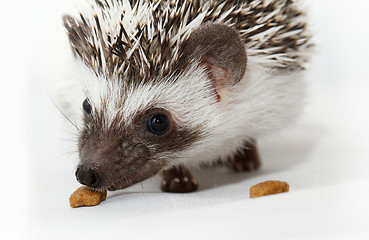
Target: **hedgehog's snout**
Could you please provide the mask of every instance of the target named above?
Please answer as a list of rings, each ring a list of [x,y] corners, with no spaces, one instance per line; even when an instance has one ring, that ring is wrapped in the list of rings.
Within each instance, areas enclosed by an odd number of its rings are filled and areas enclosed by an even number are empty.
[[[88,186],[92,188],[98,188],[101,181],[100,180],[101,177],[100,177],[99,173],[95,170],[82,164],[80,164],[77,168],[76,172],[75,173],[78,183],[79,182],[84,185]]]

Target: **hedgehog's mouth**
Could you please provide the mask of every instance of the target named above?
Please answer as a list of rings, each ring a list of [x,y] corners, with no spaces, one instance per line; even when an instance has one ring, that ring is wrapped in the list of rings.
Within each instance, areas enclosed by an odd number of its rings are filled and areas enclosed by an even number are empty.
[[[131,178],[128,176],[127,178],[126,176],[126,179],[119,180],[119,181],[108,187],[107,186],[107,190],[112,191],[114,191],[127,188],[141,181],[145,180],[146,179],[139,180],[134,182],[130,180],[127,180]]]
[[[126,181],[121,181],[123,182],[119,182],[107,188],[107,190],[111,191],[115,191],[120,189],[124,189],[130,186],[130,184]]]
[[[127,188],[137,183],[145,180],[152,177],[158,173],[165,168],[164,165],[158,166],[153,165],[149,164],[146,164],[135,171],[131,173],[126,175],[119,180],[115,183],[108,187],[106,189],[110,191],[114,191]]]

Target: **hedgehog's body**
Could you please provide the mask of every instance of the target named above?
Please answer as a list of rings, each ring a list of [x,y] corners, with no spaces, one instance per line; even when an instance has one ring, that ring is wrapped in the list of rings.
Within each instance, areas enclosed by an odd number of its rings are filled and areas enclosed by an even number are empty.
[[[293,120],[300,111],[303,92],[302,82],[299,76],[310,44],[302,14],[291,0],[207,1],[191,1],[97,0],[91,2],[90,13],[84,12],[78,17],[65,16],[64,20],[75,56],[82,61],[91,73],[83,86],[87,99],[84,103],[85,116],[79,144],[81,163],[76,175],[80,182],[94,188],[115,190],[143,180],[166,169],[164,191],[189,191],[194,189],[182,182],[184,190],[168,182],[172,178],[176,179],[178,174],[185,178],[190,176],[184,165],[216,161],[227,161],[237,169],[257,168],[258,159],[246,159],[249,151],[256,154],[255,142],[258,137],[279,129]],[[180,170],[167,170],[181,164]]]

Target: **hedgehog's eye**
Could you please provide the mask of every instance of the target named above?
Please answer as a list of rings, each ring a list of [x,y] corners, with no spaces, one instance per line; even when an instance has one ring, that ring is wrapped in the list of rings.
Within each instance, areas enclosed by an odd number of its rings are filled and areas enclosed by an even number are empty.
[[[166,133],[168,131],[169,127],[169,121],[168,117],[163,114],[153,114],[148,120],[147,126],[149,131],[154,134],[157,135],[162,135]]]
[[[91,115],[92,111],[92,107],[88,99],[86,98],[83,102],[82,106],[84,111],[87,113],[85,114]]]

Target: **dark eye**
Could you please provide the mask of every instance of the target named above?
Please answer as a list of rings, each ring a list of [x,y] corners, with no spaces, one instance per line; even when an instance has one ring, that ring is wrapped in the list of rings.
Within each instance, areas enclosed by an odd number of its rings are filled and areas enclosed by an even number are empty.
[[[148,127],[149,131],[156,135],[162,135],[168,131],[169,126],[169,122],[168,117],[162,114],[155,114],[151,116],[148,121]]]
[[[92,111],[92,107],[88,99],[86,98],[83,102],[82,106],[84,111],[87,113],[85,114],[91,115]]]

